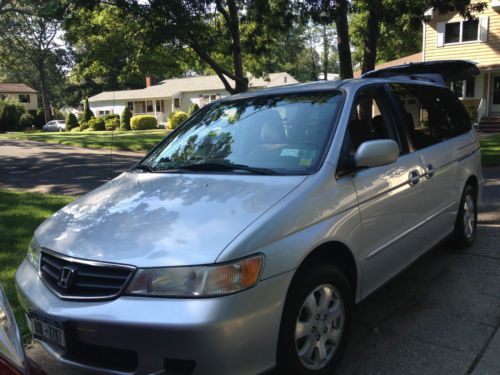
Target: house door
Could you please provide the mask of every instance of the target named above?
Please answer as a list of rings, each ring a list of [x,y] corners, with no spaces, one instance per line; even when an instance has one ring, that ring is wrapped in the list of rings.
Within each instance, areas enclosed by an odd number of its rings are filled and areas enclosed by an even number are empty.
[[[490,112],[496,112],[500,113],[500,75],[494,75],[493,77],[492,94],[491,96],[492,100]]]

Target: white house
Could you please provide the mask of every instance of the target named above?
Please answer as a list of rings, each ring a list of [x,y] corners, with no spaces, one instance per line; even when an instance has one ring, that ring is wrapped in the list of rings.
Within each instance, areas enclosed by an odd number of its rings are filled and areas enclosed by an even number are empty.
[[[200,76],[165,80],[156,85],[150,85],[150,78],[146,78],[146,88],[142,89],[103,92],[88,99],[90,108],[97,117],[113,113],[120,114],[127,105],[134,114],[148,114],[153,115],[157,118],[159,123],[165,123],[170,113],[176,111],[182,111],[187,112],[191,104],[196,103],[201,107],[210,102],[229,95],[218,76]],[[298,83],[296,79],[286,72],[268,74],[268,78],[251,78],[249,82],[249,89],[252,90]]]
[[[21,83],[0,83],[0,100],[10,100],[18,102],[25,107],[26,111],[36,111],[38,106],[37,99],[37,91],[26,85]]]

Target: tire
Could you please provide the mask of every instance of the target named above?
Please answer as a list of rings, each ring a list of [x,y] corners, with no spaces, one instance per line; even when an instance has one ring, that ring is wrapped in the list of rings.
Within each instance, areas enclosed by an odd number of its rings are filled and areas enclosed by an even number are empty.
[[[477,223],[477,194],[476,190],[472,185],[468,184],[465,188],[462,195],[454,229],[453,238],[455,245],[461,248],[469,248],[474,242],[476,237]]]
[[[317,263],[298,271],[289,289],[283,312],[278,343],[276,374],[331,374],[341,360],[346,348],[353,308],[353,294],[349,283],[343,273],[337,268],[331,265]]]

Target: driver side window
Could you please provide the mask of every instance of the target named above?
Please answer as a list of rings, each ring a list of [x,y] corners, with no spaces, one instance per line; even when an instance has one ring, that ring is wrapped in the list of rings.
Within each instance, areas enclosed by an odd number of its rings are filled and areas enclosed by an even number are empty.
[[[355,171],[354,158],[356,151],[362,143],[372,140],[389,139],[396,141],[401,146],[401,141],[390,112],[382,88],[367,88],[359,93],[352,108],[349,122],[343,143],[339,165],[337,174],[343,175]]]

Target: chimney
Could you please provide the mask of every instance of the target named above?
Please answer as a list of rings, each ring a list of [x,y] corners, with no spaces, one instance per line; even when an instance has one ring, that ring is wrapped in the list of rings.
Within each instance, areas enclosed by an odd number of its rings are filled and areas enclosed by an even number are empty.
[[[157,82],[156,83],[156,78],[152,76],[146,76],[146,88],[147,88],[156,84]]]

